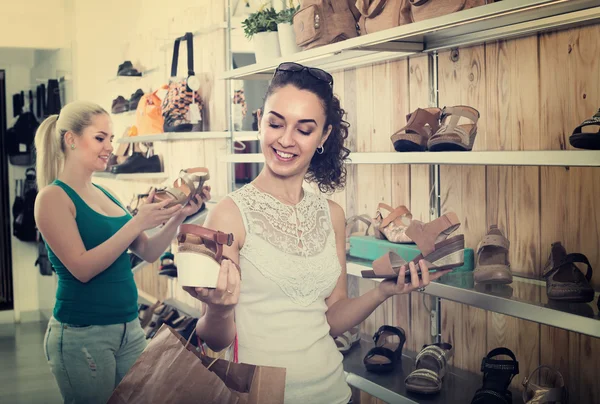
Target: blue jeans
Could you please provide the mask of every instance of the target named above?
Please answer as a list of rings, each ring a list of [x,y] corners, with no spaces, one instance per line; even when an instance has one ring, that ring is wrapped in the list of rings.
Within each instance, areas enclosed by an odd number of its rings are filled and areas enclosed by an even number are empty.
[[[44,340],[44,349],[47,359],[58,385],[65,404],[105,404],[118,384],[137,360],[147,345],[146,338],[138,319],[122,324],[104,325],[77,326],[61,323],[52,316],[49,322]]]

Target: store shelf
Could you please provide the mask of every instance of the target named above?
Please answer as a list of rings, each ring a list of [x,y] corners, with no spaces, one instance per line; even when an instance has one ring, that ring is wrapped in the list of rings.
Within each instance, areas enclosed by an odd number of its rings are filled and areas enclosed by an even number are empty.
[[[275,59],[267,63],[260,63],[228,71],[221,77],[225,79],[269,79],[280,62],[292,62],[305,63],[331,72],[381,62],[403,58],[418,53],[474,44],[492,40],[519,37],[549,30],[563,29],[573,26],[600,21],[600,8],[597,0],[505,0],[419,22],[409,24],[320,47],[303,51],[295,54]]]
[[[125,80],[125,81],[134,80],[138,80],[143,78],[153,73],[158,71],[159,69],[158,67],[155,67],[148,69],[141,72],[143,74],[140,76],[115,76],[109,79],[108,82],[120,81]]]
[[[155,173],[142,173],[120,174],[115,174],[104,172],[94,172],[93,177],[114,179],[115,180],[143,181],[162,181],[169,178],[167,174],[163,172]]]
[[[120,118],[121,117],[130,117],[135,116],[137,111],[135,110],[132,110],[121,113],[111,113],[111,116],[114,117]]]
[[[149,142],[167,141],[186,140],[198,140],[230,138],[230,133],[226,131],[222,131],[218,132],[214,132],[174,132],[140,136],[127,137],[123,137],[117,140],[117,143],[126,143]]]
[[[509,285],[475,285],[472,272],[449,273],[428,286],[423,293],[444,299],[498,313],[580,333],[600,338],[600,317],[596,304],[598,298],[597,294],[591,303],[564,303],[547,300],[545,282],[516,276],[513,277],[513,283]],[[347,275],[361,277],[361,271],[371,267],[371,262],[349,257],[347,265]]]
[[[595,167],[600,166],[600,152],[584,150],[553,150],[551,151],[494,151],[450,152],[417,152],[403,153],[395,152],[385,153],[367,152],[363,153],[359,152],[350,154],[348,164],[428,164],[451,165],[477,165],[500,166],[572,166]],[[223,161],[231,163],[249,163],[264,162],[264,157],[262,153],[250,153],[248,154],[231,154],[224,156]]]
[[[233,140],[242,141],[258,141],[257,131],[235,131],[237,132],[233,132]]]
[[[202,312],[198,309],[191,306],[178,300],[172,299],[166,299],[163,303],[167,305],[176,308],[179,313],[190,317],[199,318],[202,316]]]
[[[403,404],[429,403],[433,404],[460,403],[470,403],[475,393],[482,386],[482,375],[469,372],[450,366],[443,380],[442,390],[436,395],[422,395],[411,393],[406,390],[404,381],[414,368],[416,354],[405,349],[401,361],[393,372],[380,374],[367,371],[363,363],[363,359],[374,344],[370,337],[364,334],[359,345],[354,347],[344,358],[343,363],[347,383],[352,386],[388,403]],[[513,403],[523,403],[520,394],[513,389]],[[482,358],[486,355],[488,351],[480,353]]]

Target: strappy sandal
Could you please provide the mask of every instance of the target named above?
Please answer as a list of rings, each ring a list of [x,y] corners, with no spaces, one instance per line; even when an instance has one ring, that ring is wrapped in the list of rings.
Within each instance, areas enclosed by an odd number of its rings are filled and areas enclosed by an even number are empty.
[[[551,252],[542,275],[546,279],[547,295],[549,299],[573,302],[591,302],[594,298],[594,290],[590,284],[593,272],[591,265],[585,255],[578,253],[567,254],[565,249],[560,242],[552,243]],[[574,263],[582,263],[588,266],[585,276]]]
[[[360,340],[360,333],[358,327],[354,327],[354,328],[341,334],[341,335],[335,338],[334,341],[335,342],[339,352],[343,354],[347,354],[355,345],[359,344]]]
[[[439,392],[442,387],[442,380],[446,373],[448,364],[454,353],[453,345],[447,343],[435,343],[437,344],[424,345],[423,348],[416,358],[415,365],[415,370],[411,372],[405,380],[405,384],[407,391],[425,394],[434,394]]]
[[[364,214],[362,215],[358,215],[352,216],[347,219],[345,223],[346,235],[346,253],[350,252],[350,237],[355,236],[368,236],[371,228],[372,223],[371,219],[368,215]],[[361,221],[368,226],[364,232],[356,232],[352,233],[352,229],[354,225],[357,221]]]
[[[400,206],[393,210],[389,205],[383,203],[379,203],[375,218],[372,220],[376,238],[387,240],[394,243],[411,243],[413,242],[405,233],[412,220],[412,213],[404,206]],[[385,210],[389,213],[384,217],[383,213]]]
[[[419,108],[406,116],[407,124],[402,128],[390,137],[396,151],[401,152],[426,151],[427,145],[430,136],[438,131],[441,112],[439,108]]]
[[[477,122],[480,116],[479,112],[475,109],[468,106],[456,106],[452,107],[444,107],[440,118],[441,124],[440,128],[435,134],[431,136],[428,142],[428,149],[431,151],[470,151],[473,147],[477,131]],[[459,124],[462,118],[468,119],[471,123],[463,123]]]
[[[512,275],[508,258],[510,243],[499,229],[497,225],[491,225],[486,236],[481,241],[478,246],[477,253],[477,263],[474,272],[474,279],[476,283],[495,284],[508,284],[512,283]]]
[[[174,262],[174,255],[170,252],[164,252],[160,258],[160,266],[158,274],[170,277],[177,277],[177,268]]]
[[[401,267],[412,262],[416,264],[423,259],[429,269],[438,271],[458,267],[464,265],[464,234],[448,238],[451,233],[458,229],[460,223],[455,213],[450,212],[426,224],[414,219],[406,231],[406,235],[415,242],[421,253],[409,262],[394,252],[390,251],[373,262],[372,270],[365,270],[361,272],[363,278],[377,278],[390,279],[397,278]],[[405,283],[410,282],[410,272],[406,270]],[[420,279],[420,270],[417,266],[418,273]]]
[[[600,109],[589,119],[585,120],[577,127],[575,129],[569,139],[570,144],[574,147],[582,149],[595,150],[600,150]],[[594,126],[598,129],[597,131],[583,132],[583,127]]]
[[[508,388],[514,376],[519,374],[518,362],[513,352],[507,348],[495,348],[488,353],[486,357],[482,359],[481,371],[484,373],[483,378],[483,384],[482,388],[478,389],[471,403],[472,404],[512,404],[512,394]],[[491,359],[501,355],[510,356],[510,360]]]
[[[177,235],[178,245],[178,281],[181,286],[215,288],[217,284],[221,261],[227,257],[223,255],[223,245],[231,246],[234,240],[233,234],[216,231],[192,224],[182,224]],[[234,263],[238,269],[240,268]]]
[[[154,200],[158,202],[168,199],[174,199],[165,208],[169,208],[178,204],[184,205],[196,195],[201,194],[204,183],[210,179],[208,168],[200,167],[201,168],[196,168],[181,170],[179,176],[174,182],[172,187],[167,187],[156,190],[155,196]]]
[[[527,377],[523,381],[524,390],[523,393],[523,401],[527,404],[564,404],[568,402],[568,392],[562,374],[554,368],[542,365],[537,368]],[[532,380],[536,380],[535,384]]]
[[[382,325],[373,337],[376,346],[369,350],[363,360],[364,365],[368,371],[379,373],[393,371],[397,363],[401,361],[403,347],[406,341],[406,336],[405,332],[402,328],[385,325]]]

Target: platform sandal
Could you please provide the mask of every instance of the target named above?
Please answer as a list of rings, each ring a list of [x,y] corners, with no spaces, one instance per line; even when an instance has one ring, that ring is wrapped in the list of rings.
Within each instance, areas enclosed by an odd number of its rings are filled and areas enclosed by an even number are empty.
[[[440,128],[428,139],[428,149],[431,151],[468,151],[472,150],[477,132],[477,123],[480,116],[479,112],[474,108],[467,106],[456,106],[452,107],[444,107],[440,118],[441,124]],[[462,117],[471,123],[459,123]]]
[[[343,354],[347,354],[350,350],[360,342],[360,333],[358,327],[355,327],[343,333],[334,339],[339,352]]]
[[[205,228],[201,226],[190,224],[181,224],[177,237],[178,245],[178,281],[181,286],[216,288],[218,277],[222,260],[227,257],[223,255],[223,245],[231,246],[234,240],[233,235]],[[234,263],[238,269],[240,268]]]
[[[406,231],[412,220],[412,214],[405,206],[401,205],[394,209],[390,206],[383,203],[379,203],[375,217],[373,220],[373,225],[376,238],[389,241],[393,243],[412,243],[413,241],[406,235]]]
[[[439,392],[442,387],[442,380],[447,371],[448,362],[452,357],[454,353],[453,345],[446,343],[434,343],[436,344],[424,345],[422,349],[417,356],[415,362],[415,370],[411,372],[405,380],[405,384],[407,391],[425,394],[434,394]]]
[[[542,365],[537,368],[527,377],[523,381],[524,388],[522,397],[525,404],[566,404],[568,401],[568,392],[562,374],[554,368]]]
[[[547,295],[549,299],[562,301],[575,302],[591,302],[594,298],[594,290],[590,284],[593,272],[591,265],[585,255],[578,253],[574,253],[568,254],[560,242],[552,243],[551,252],[542,275],[546,280]],[[587,265],[587,270],[585,276],[574,263],[582,263]]]
[[[172,187],[166,187],[156,190],[154,201],[159,202],[169,199],[174,199],[165,207],[168,208],[179,204],[184,205],[196,195],[201,194],[205,181],[210,179],[208,168],[200,167],[198,168],[194,168],[181,170],[179,176],[174,182]]]
[[[477,263],[474,272],[474,280],[476,283],[489,284],[508,284],[512,283],[512,275],[508,258],[510,243],[508,239],[503,234],[497,225],[491,225],[486,236],[480,242],[477,249]]]
[[[346,233],[346,253],[349,253],[350,249],[350,237],[355,236],[368,236],[370,231],[372,227],[372,219],[366,214],[358,215],[352,216],[346,219],[345,225]],[[365,232],[352,232],[353,226],[358,221],[362,222],[367,225]]]
[[[409,262],[393,251],[388,252],[373,262],[372,270],[365,270],[361,272],[363,278],[375,278],[390,279],[397,278],[401,267],[413,261],[416,265],[420,260],[424,260],[429,270],[439,271],[464,266],[464,234],[448,238],[451,233],[458,229],[460,223],[455,213],[450,212],[428,223],[424,223],[413,219],[405,234],[415,242],[421,253]],[[410,273],[407,269],[405,277],[405,283],[410,283]],[[420,268],[416,267],[418,271],[420,279]]]
[[[437,132],[439,128],[441,111],[439,108],[433,107],[431,108],[418,108],[413,112],[406,116],[407,124],[391,136],[391,140],[396,151],[401,152],[426,151],[428,142],[431,135]]]
[[[513,352],[507,348],[495,348],[486,355],[482,361],[481,370],[483,373],[483,386],[475,394],[471,404],[512,404],[512,394],[508,389],[511,382],[514,376],[519,374],[518,362]],[[501,355],[510,356],[511,360],[506,360],[492,359]]]
[[[579,126],[575,128],[569,139],[570,144],[574,147],[582,149],[595,150],[600,150],[600,109],[589,119],[583,121]],[[588,131],[590,126],[597,130]]]
[[[386,325],[382,325],[373,337],[376,346],[369,350],[363,360],[364,365],[368,371],[380,373],[393,371],[397,363],[401,361],[403,347],[406,341],[406,336],[405,332],[402,328]]]

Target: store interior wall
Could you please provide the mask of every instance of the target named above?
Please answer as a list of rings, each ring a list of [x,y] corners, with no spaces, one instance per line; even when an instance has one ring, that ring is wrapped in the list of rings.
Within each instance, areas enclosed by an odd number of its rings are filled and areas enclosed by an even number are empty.
[[[32,0],[10,1],[6,0],[1,2],[0,47],[40,49],[56,49],[63,48],[68,45],[68,25],[66,21],[65,6],[74,0]]]

